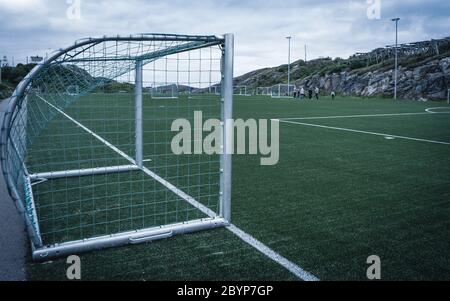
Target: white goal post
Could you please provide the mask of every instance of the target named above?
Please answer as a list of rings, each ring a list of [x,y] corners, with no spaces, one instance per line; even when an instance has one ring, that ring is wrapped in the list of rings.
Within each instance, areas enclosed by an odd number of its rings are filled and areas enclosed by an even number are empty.
[[[271,87],[257,87],[256,91],[256,95],[267,96],[271,96]]]
[[[177,99],[179,96],[178,85],[176,84],[168,84],[164,85],[161,85],[150,88],[151,96],[151,98],[156,99]]]
[[[294,95],[295,85],[279,84],[271,87],[271,97],[274,98],[293,98]]]
[[[170,146],[174,135],[171,126],[176,120],[191,120],[196,112],[201,111],[204,119],[217,119],[221,121],[220,149],[229,149],[232,133],[224,121],[232,119],[234,38],[232,34],[217,36],[150,34],[85,39],[59,51],[34,68],[21,82],[12,96],[4,116],[0,139],[1,164],[9,193],[25,221],[34,260],[45,261],[55,257],[71,255],[93,250],[168,238],[176,235],[230,225],[231,217],[231,177],[232,159],[229,153],[195,156],[175,153]],[[219,96],[205,92],[203,98],[184,102],[172,98],[188,99],[188,94],[178,93],[178,87],[208,91],[211,86],[220,87]]]
[[[251,96],[250,90],[249,90],[247,86],[243,85],[239,86],[235,86],[233,89],[233,94],[237,96]]]

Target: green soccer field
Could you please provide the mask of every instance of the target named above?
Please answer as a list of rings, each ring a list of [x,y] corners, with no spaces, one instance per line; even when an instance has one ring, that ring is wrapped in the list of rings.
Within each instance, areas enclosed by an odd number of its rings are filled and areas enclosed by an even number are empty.
[[[450,280],[450,105],[434,102],[393,101],[384,99],[336,98],[323,98],[319,101],[304,101],[254,96],[234,98],[234,118],[275,119],[280,120],[280,160],[276,166],[260,166],[260,156],[233,155],[232,223],[321,280],[366,280],[367,256],[377,255],[381,258],[382,280]],[[81,255],[83,280],[296,280],[295,276],[226,229],[222,228],[144,244],[104,250]],[[93,228],[89,221],[82,221],[86,226],[84,232],[78,228],[59,232],[60,226],[55,220],[64,222],[64,217],[73,210],[90,211],[75,204],[55,211],[53,204],[44,204],[42,214],[54,223],[46,224],[49,243],[142,226],[156,225],[167,220],[130,219],[124,225],[120,222],[120,204],[101,202],[97,206],[118,206],[117,216],[108,219],[119,221],[108,228]],[[214,181],[218,160],[213,159],[203,168],[176,183],[181,187],[191,187],[191,194],[199,196],[199,201],[213,210],[217,206],[216,191],[203,191],[204,186],[194,184]],[[126,148],[133,143],[132,112],[122,111],[123,124],[113,123],[114,133],[96,126],[95,122],[86,126],[99,132],[132,156],[134,150]],[[29,258],[27,266],[28,277],[32,280],[65,280],[67,265],[64,258],[45,263],[33,263]],[[153,183],[140,187],[132,186],[137,176],[133,173],[121,175],[124,179],[101,178],[111,195],[119,195],[122,188],[140,190],[139,201],[163,192]],[[152,205],[152,218],[158,210],[175,213],[163,216],[171,222],[180,220],[176,213],[182,211],[202,217],[199,213],[174,197],[164,208]],[[153,143],[149,153],[164,154],[167,161],[187,160],[168,155],[167,149],[156,150],[157,145],[167,144],[171,137],[160,136],[156,130],[146,134],[148,139],[162,143]],[[34,145],[36,156],[28,159],[37,169],[41,160],[58,158],[59,154],[39,153],[39,146],[54,142],[42,140]],[[81,135],[78,129],[59,116],[54,122],[58,126],[47,130]],[[99,153],[105,164],[121,165],[127,162],[98,146]],[[217,107],[204,104],[204,99],[181,107],[190,111],[197,107],[207,109],[206,117],[217,115]],[[184,170],[169,170],[155,164],[156,158],[147,165],[173,180]],[[86,148],[97,149],[91,140],[63,138],[65,144],[80,148],[88,140]],[[67,194],[67,183],[54,181],[41,187],[40,195],[58,187]],[[154,105],[144,101],[144,112],[154,112]],[[77,120],[83,119],[78,110],[66,111]],[[54,161],[54,170],[71,163]],[[155,123],[146,126],[157,128],[171,125]],[[79,164],[82,153],[73,154]],[[125,182],[124,187],[116,187],[116,182]],[[79,182],[76,187],[92,184]],[[133,212],[138,216],[146,216],[141,212]],[[173,116],[168,109],[166,118]],[[437,107],[430,113],[424,110]],[[178,116],[180,112],[174,110],[173,115]],[[98,220],[104,219],[100,211]],[[201,162],[206,158],[195,158]]]

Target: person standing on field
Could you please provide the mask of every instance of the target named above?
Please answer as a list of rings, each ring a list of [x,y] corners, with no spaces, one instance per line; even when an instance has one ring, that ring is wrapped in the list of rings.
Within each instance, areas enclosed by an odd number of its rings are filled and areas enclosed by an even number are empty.
[[[301,87],[300,94],[300,99],[302,99],[302,101],[305,97],[305,92],[304,87]]]
[[[315,89],[315,96],[316,100],[319,100],[319,89],[317,86]]]
[[[309,88],[308,91],[308,96],[310,100],[311,100],[313,96],[313,92],[311,88]]]
[[[336,95],[334,91],[332,91],[331,94],[332,100],[334,100]]]

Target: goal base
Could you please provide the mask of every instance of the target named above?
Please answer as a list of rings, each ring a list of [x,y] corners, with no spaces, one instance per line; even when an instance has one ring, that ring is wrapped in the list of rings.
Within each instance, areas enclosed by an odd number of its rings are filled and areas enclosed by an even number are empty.
[[[176,235],[190,233],[215,228],[228,226],[229,224],[224,218],[207,218],[184,223],[179,223],[160,227],[156,227],[140,230],[126,232],[87,239],[52,245],[33,250],[32,254],[33,260],[38,262],[47,261],[54,258],[73,255],[90,251],[120,246],[138,244],[168,238]]]

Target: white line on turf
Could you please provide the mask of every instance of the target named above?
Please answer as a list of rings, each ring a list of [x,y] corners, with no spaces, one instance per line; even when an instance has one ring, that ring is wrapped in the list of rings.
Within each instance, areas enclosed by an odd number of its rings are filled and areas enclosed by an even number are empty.
[[[311,274],[305,271],[297,265],[287,259],[271,249],[247,233],[243,231],[231,223],[226,228],[242,240],[250,245],[273,261],[277,263],[292,273],[301,280],[308,281],[319,281],[319,279]],[[141,170],[156,180],[205,214],[212,218],[217,217],[216,213],[197,201],[192,197],[187,194],[159,176],[144,166]],[[61,110],[38,95],[39,98],[60,113],[107,146],[132,163],[135,164],[135,160],[103,138]]]
[[[307,272],[295,264],[271,249],[250,235],[235,226],[232,224],[227,227],[230,231],[247,243],[252,246],[260,252],[279,264],[288,270],[293,274],[299,278],[305,281],[319,281],[319,279],[313,275]]]
[[[395,138],[415,141],[431,143],[438,144],[446,145],[450,145],[450,142],[447,142],[431,140],[426,139],[414,138],[405,136],[401,136],[382,133],[364,131],[345,128],[336,127],[328,126],[313,124],[298,122],[283,120],[273,119],[278,121],[284,123],[300,125],[328,129],[344,131],[357,133],[373,135],[387,137],[391,137]]]
[[[450,111],[448,112],[435,112],[435,110],[450,110],[450,107],[435,107],[431,108],[427,108],[425,111],[432,114],[449,114],[450,112]]]
[[[307,117],[285,118],[278,118],[280,121],[285,120],[305,120],[324,119],[331,119],[350,118],[354,118],[375,117],[379,117],[400,116],[404,116],[425,115],[430,115],[430,113],[439,114],[450,114],[450,112],[432,112],[427,111],[425,112],[405,113],[401,113],[379,114],[375,114],[357,115],[327,116]]]

